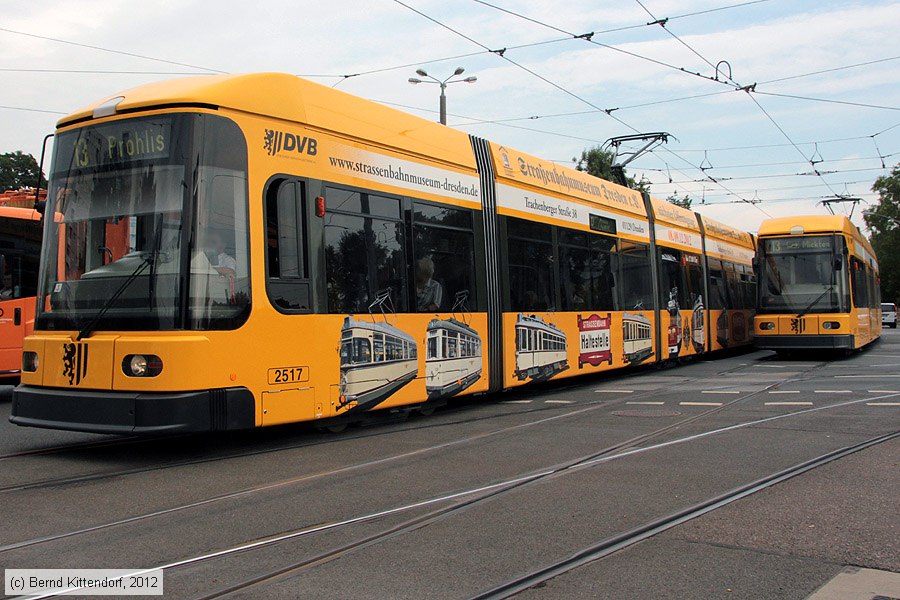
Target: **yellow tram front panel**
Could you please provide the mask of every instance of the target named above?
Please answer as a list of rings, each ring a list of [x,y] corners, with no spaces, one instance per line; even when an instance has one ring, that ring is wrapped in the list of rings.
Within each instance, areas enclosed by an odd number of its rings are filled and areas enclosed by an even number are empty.
[[[761,348],[778,350],[825,349],[858,349],[877,339],[881,333],[880,323],[876,321],[880,299],[877,262],[870,244],[848,218],[840,216],[799,216],[773,219],[762,222],[759,232],[760,307],[755,320],[756,345]]]

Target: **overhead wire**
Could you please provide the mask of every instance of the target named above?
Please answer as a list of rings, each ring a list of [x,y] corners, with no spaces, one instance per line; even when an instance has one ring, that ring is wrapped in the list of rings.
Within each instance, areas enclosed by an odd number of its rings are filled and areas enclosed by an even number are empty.
[[[150,56],[93,45],[47,36],[0,27],[0,31],[8,33],[50,41],[110,53],[153,61],[200,70],[213,73],[225,74],[228,72],[196,65],[169,60]]]
[[[530,69],[505,56],[505,52],[496,51],[495,54],[512,64],[547,83],[555,88],[593,108],[597,108],[622,125],[635,133],[641,133],[638,129],[612,114],[611,110],[600,109],[600,107]],[[488,48],[484,44],[454,29],[421,11],[410,6],[400,0],[393,1],[438,25],[483,48]],[[595,42],[591,38],[593,34],[585,34],[579,35],[571,34],[575,37],[584,39],[589,42],[594,43],[600,46],[622,51],[611,46]],[[699,168],[688,160],[665,148],[663,149],[694,168]],[[714,179],[710,178],[713,183],[727,189]],[[653,62],[664,64],[646,57],[640,57]],[[671,67],[687,73],[692,72],[676,67]],[[547,26],[558,31],[565,31],[553,26]],[[480,0],[474,0],[489,6],[494,7]],[[758,207],[760,211],[769,216],[765,210]],[[516,16],[522,16],[510,11],[506,11]],[[696,74],[701,77],[712,80],[711,78]],[[626,54],[634,54],[625,51]]]
[[[94,70],[72,69],[60,69],[8,68],[0,68],[0,72],[32,73],[71,74],[102,74],[127,75],[208,75],[209,72],[161,71],[145,71],[123,70]]]
[[[815,173],[821,178],[823,182],[827,183],[824,177],[815,167],[815,163],[806,156],[784,129],[762,105],[754,95],[756,86],[756,83],[751,85],[743,86],[733,79],[731,73],[725,75],[723,71],[723,76],[738,89],[746,92],[748,96],[767,118],[783,136],[804,158],[808,160],[815,170]],[[669,34],[690,50],[708,65],[713,64],[673,32],[666,28],[666,21],[658,19],[653,14],[640,0],[634,0],[640,6]],[[838,195],[829,184],[828,189],[836,196]],[[718,68],[714,67],[718,75]]]
[[[789,145],[795,148],[804,158],[804,162],[810,162],[814,168],[816,163],[810,161],[784,129],[764,107],[749,93],[755,91],[756,83],[752,86],[741,86],[731,75],[722,71],[722,76],[735,90],[747,92],[755,104],[786,139]],[[717,81],[721,70],[673,32],[666,28],[667,19],[659,19],[639,0],[634,1],[654,20],[647,25],[660,25],[672,37],[695,55],[707,65],[713,69],[716,74],[715,80]],[[590,36],[578,36],[560,28],[504,8],[498,7],[482,0],[474,0],[478,3],[495,8],[504,12],[557,31],[578,37],[586,37],[587,41],[593,42]],[[833,192],[834,190],[817,169],[815,172],[822,180],[826,187]],[[714,183],[718,183],[715,178],[711,176],[707,178]],[[677,69],[690,73],[695,72],[682,68]],[[605,109],[606,114],[611,114],[611,109]],[[869,61],[866,65],[882,61]],[[663,151],[672,151],[663,147]],[[707,169],[700,168],[704,173]],[[859,64],[846,67],[860,66]]]
[[[580,113],[568,113],[572,114],[586,114],[592,112],[602,112],[612,117],[619,123],[633,131],[637,130],[613,115],[611,111],[648,106],[723,94],[734,90],[724,90],[717,92],[651,102],[615,108],[602,108],[546,78],[532,70],[503,55],[508,50],[568,41],[575,39],[582,39],[600,46],[619,51],[620,49],[596,42],[590,38],[596,34],[640,28],[662,23],[655,22],[610,29],[595,33],[578,35],[512,12],[492,5],[480,0],[474,0],[481,4],[492,7],[529,20],[536,23],[564,33],[570,37],[509,47],[501,50],[493,50],[460,32],[452,29],[423,13],[401,2],[398,3],[428,19],[477,45],[482,48],[482,52],[457,55],[462,58],[485,53],[496,54],[518,68],[522,69],[562,92],[592,107],[593,111],[584,111]],[[144,55],[75,42],[67,40],[23,32],[0,27],[0,31],[33,37],[47,40],[91,49],[134,57],[203,70],[205,72],[226,73],[218,70]],[[173,74],[177,75],[198,73],[139,71],[103,71],[57,70],[49,69],[43,70],[33,69],[29,70],[5,69],[0,69],[5,72],[16,71],[47,72],[60,72],[110,74]],[[818,74],[894,60],[900,57],[889,57],[887,58],[850,65],[772,80],[762,83],[770,83],[803,77]],[[701,11],[668,17],[665,21],[681,18],[743,6],[766,2],[770,0],[755,0]],[[483,120],[470,123],[462,124],[457,126],[474,125],[480,123],[496,123],[500,125],[528,130],[540,133],[553,135],[586,141],[596,141],[591,139],[544,131],[538,129],[521,127],[505,124],[499,120],[493,121]],[[686,69],[657,61],[653,59],[625,51],[626,54],[631,54],[639,58],[653,62],[685,73],[699,75]],[[0,106],[0,108],[14,110],[25,110],[35,112],[41,112],[57,114],[65,114],[61,112],[10,106]],[[370,71],[374,73],[397,69],[415,65],[422,65],[422,61],[414,63]],[[900,125],[898,124],[870,136],[861,136],[861,138],[872,138],[874,143],[876,136],[891,130]],[[504,120],[508,122],[527,119],[532,120],[539,118],[549,118],[550,115]],[[655,18],[651,12],[638,0],[638,4],[652,17]],[[682,157],[677,157],[696,169],[700,169]],[[698,53],[694,51],[708,66],[714,66],[706,60]],[[789,146],[799,149],[795,143],[787,137],[790,142]],[[344,78],[359,75],[364,73],[340,76]],[[673,32],[668,33],[684,44]],[[328,75],[309,75],[307,76],[332,77]],[[424,62],[437,62],[446,59],[435,59],[431,61]],[[558,116],[567,116],[564,112]],[[876,151],[880,151],[875,143]],[[769,95],[779,95],[770,92]],[[892,107],[879,107],[883,109]],[[693,51],[689,45],[685,45]],[[706,79],[712,79],[702,75]],[[732,85],[738,84],[732,81]],[[755,90],[758,93],[764,93]],[[671,153],[669,149],[665,150]]]
[[[805,100],[809,101],[829,103],[877,109],[900,111],[900,107],[879,105],[869,104],[857,102],[844,101],[832,99],[826,99],[795,95],[754,90],[754,94],[786,98]]]

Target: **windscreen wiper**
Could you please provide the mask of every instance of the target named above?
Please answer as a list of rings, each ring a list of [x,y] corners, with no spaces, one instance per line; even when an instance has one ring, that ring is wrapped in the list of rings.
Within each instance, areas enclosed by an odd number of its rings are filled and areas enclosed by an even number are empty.
[[[802,311],[796,315],[796,318],[801,318],[827,294],[834,290],[834,286],[832,285],[827,288],[815,299]]]
[[[153,253],[148,253],[143,258],[141,262],[129,276],[120,285],[113,294],[104,304],[96,314],[79,332],[76,341],[79,341],[90,334],[95,326],[106,313],[114,304],[122,294],[139,275],[156,261]]]

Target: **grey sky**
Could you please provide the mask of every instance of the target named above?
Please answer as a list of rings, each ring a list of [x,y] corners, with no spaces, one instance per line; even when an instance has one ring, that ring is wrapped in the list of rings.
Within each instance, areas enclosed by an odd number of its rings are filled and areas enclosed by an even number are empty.
[[[62,115],[117,91],[185,73],[271,71],[289,72],[436,120],[439,89],[434,85],[407,84],[417,67],[443,79],[461,65],[479,81],[448,86],[449,125],[562,164],[612,136],[662,130],[677,138],[629,166],[630,174],[650,180],[654,197],[690,194],[698,211],[752,232],[767,214],[825,214],[821,199],[846,194],[872,202],[871,183],[900,160],[900,38],[896,34],[899,2],[688,0],[540,0],[429,0],[210,2],[166,0],[148,3],[50,0],[43,2],[0,1],[0,90],[0,152],[22,150],[39,157],[41,141]],[[718,83],[713,65],[725,60],[731,68],[721,67]],[[666,27],[646,23],[667,18]],[[734,90],[757,83],[753,92]],[[762,200],[754,206],[739,200]]]

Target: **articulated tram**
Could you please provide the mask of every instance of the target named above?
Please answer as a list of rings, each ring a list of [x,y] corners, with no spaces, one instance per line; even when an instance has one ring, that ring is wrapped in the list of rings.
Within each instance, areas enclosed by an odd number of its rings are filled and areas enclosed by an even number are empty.
[[[492,392],[540,381],[683,358],[748,344],[753,303],[752,236],[639,192],[288,74],[198,76],[148,85],[113,95],[63,118],[57,126],[44,224],[34,331],[24,342],[21,385],[15,390],[10,420],[19,425],[114,433],[231,430],[310,420],[337,425],[370,410],[428,408],[455,396]]]
[[[780,351],[823,349],[855,350],[877,340],[881,334],[880,284],[878,262],[868,241],[848,218],[841,216],[807,216],[770,219],[761,224],[759,232],[758,270],[760,275],[758,313],[755,320],[756,348]]]

